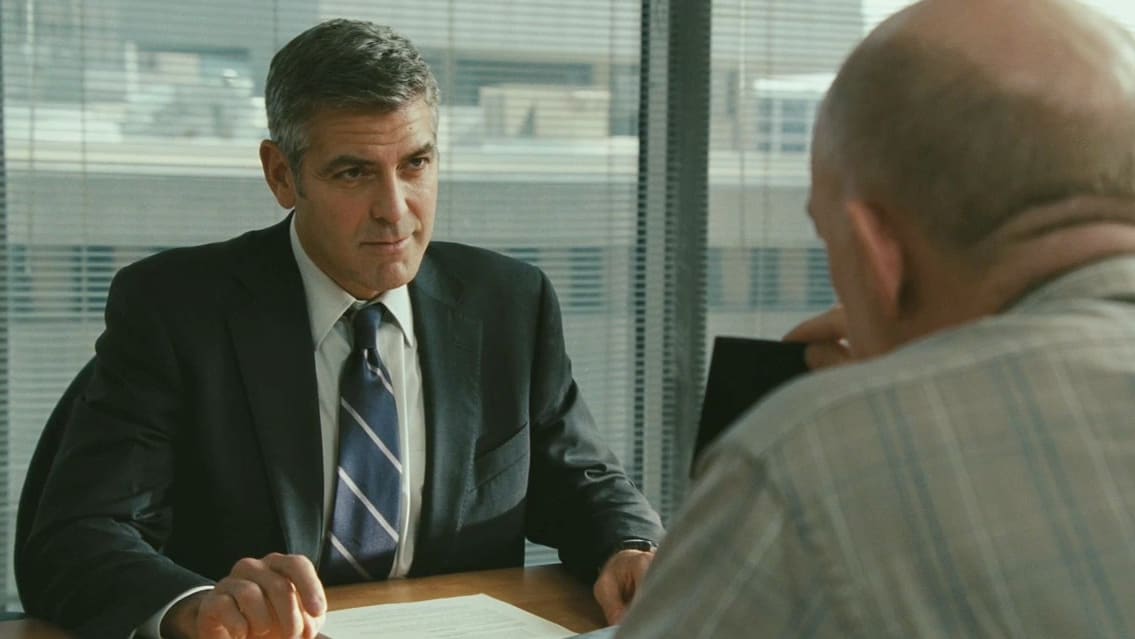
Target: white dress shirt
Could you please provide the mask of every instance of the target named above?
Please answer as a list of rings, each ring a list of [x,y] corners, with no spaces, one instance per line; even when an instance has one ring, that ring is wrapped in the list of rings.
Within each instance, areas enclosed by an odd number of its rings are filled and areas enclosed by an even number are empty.
[[[378,337],[379,355],[391,376],[398,415],[403,469],[402,526],[391,577],[404,577],[410,569],[421,509],[426,453],[424,410],[420,366],[417,354],[412,311],[407,286],[402,286],[383,293],[376,299],[387,307]],[[300,244],[293,219],[291,227],[291,243],[304,285],[311,327],[317,380],[323,449],[324,503],[324,531],[328,530],[331,521],[338,454],[339,412],[339,381],[343,365],[352,348],[351,326],[342,316],[354,306],[362,306],[368,300],[357,300],[341,288],[312,262]]]
[[[400,539],[390,577],[404,577],[410,570],[421,510],[426,458],[426,438],[420,364],[417,353],[412,310],[407,287],[402,286],[385,292],[373,301],[381,302],[387,308],[378,335],[379,355],[391,376],[398,415],[403,468],[402,485],[402,523],[399,531]],[[333,508],[339,437],[339,381],[343,364],[352,349],[351,326],[343,317],[348,310],[373,300],[358,300],[341,288],[312,261],[300,243],[293,218],[290,227],[291,246],[303,283],[312,333],[313,357],[315,365],[322,440],[324,531],[329,529]],[[161,622],[169,609],[184,598],[211,587],[199,587],[184,592],[148,619],[137,631],[138,636],[148,639],[159,639]]]

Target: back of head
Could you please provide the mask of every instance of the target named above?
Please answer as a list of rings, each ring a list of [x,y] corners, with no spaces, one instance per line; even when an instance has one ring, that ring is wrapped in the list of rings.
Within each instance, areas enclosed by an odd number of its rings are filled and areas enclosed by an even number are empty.
[[[1057,226],[1104,218],[1135,224],[1135,41],[1119,27],[1076,4],[1059,0],[925,0],[892,17],[871,34],[849,57],[832,86],[821,114],[827,136],[814,151],[838,168],[854,195],[906,215],[932,241],[949,250],[964,251],[975,248],[1013,219],[1086,197],[1101,206],[1075,206],[1076,215],[1056,221]]]
[[[266,82],[265,97],[270,135],[287,157],[293,170],[298,169],[307,145],[304,127],[310,118],[320,109],[356,109],[390,112],[421,99],[434,110],[434,125],[436,129],[439,92],[436,80],[418,51],[408,40],[388,27],[357,20],[336,19],[321,23],[295,37],[273,57]]]

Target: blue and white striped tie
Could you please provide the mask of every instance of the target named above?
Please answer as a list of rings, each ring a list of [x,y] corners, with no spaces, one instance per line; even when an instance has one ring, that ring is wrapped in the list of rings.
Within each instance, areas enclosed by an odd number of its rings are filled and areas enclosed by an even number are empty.
[[[328,585],[388,578],[398,543],[401,520],[402,478],[397,412],[390,375],[380,360],[377,347],[377,336],[384,310],[383,306],[376,304],[357,309],[353,318],[354,347],[344,364],[340,382],[339,456],[333,517],[320,569],[321,579]]]

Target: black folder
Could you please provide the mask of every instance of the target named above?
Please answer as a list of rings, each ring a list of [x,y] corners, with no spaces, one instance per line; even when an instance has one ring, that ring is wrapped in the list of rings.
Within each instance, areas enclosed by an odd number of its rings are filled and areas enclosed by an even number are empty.
[[[801,343],[749,338],[719,336],[715,338],[694,450],[694,460],[723,431],[748,409],[773,390],[788,381],[808,371],[804,356],[805,344]]]

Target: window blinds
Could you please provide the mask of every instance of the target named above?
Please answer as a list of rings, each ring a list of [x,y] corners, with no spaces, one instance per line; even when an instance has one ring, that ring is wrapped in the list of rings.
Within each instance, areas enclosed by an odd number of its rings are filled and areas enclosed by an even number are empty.
[[[862,37],[891,13],[911,3],[906,0],[713,0],[710,173],[707,263],[708,274],[707,342],[722,334],[778,338],[800,321],[835,302],[828,280],[826,257],[805,212],[809,181],[807,149],[817,106],[842,61]],[[1084,0],[1088,4],[1135,30],[1135,5],[1127,0]]]
[[[612,448],[624,459],[631,459],[633,334],[632,273],[637,214],[640,4],[607,0],[513,2],[508,0],[406,2],[347,0],[206,0],[190,3],[167,0],[2,0],[3,159],[0,315],[0,459],[4,460],[0,501],[3,594],[9,607],[18,605],[9,563],[16,502],[39,430],[66,384],[93,352],[110,278],[119,267],[164,248],[218,240],[270,224],[283,216],[261,178],[256,146],[267,135],[262,96],[267,65],[276,49],[307,27],[330,17],[362,18],[388,24],[410,38],[429,60],[441,85],[441,189],[435,238],[481,245],[533,263],[547,271],[560,296],[568,348],[582,392]],[[532,561],[549,559],[548,553],[532,552]]]

